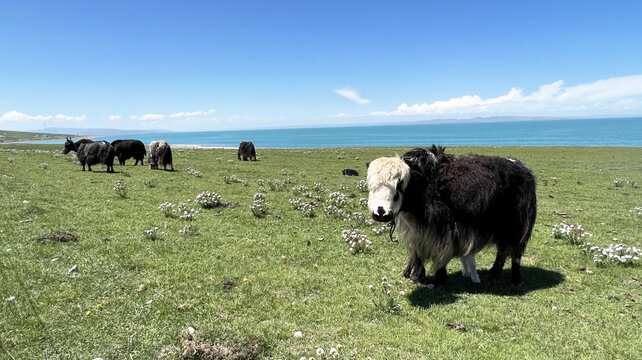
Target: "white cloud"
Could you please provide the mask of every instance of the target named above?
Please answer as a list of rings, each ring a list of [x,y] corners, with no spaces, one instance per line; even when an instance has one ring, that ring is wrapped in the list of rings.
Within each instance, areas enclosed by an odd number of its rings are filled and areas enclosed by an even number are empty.
[[[341,89],[333,89],[333,91],[339,95],[355,102],[362,105],[370,103],[370,99],[361,98],[358,93],[354,90],[346,87],[347,88]]]
[[[163,119],[164,117],[164,115],[160,114],[153,114],[149,113],[151,114],[137,115],[130,116],[130,119],[137,120],[156,120]]]
[[[216,112],[216,110],[214,109],[210,109],[206,111],[182,112],[181,112],[170,114],[169,117],[171,118],[190,117],[206,115],[210,115]]]
[[[542,85],[534,92],[525,96],[522,89],[512,88],[507,94],[491,98],[484,99],[478,95],[469,95],[427,103],[409,105],[405,103],[398,106],[396,110],[371,112],[370,115],[377,116],[409,115],[424,115],[495,114],[518,113],[523,114],[564,112],[589,109],[593,111],[605,110],[612,111],[619,109],[623,110],[630,109],[632,105],[639,105],[634,99],[626,99],[627,97],[638,96],[642,94],[642,75],[632,75],[628,76],[601,80],[591,83],[567,86],[561,80],[548,84]]]
[[[4,114],[0,117],[0,121],[11,122],[30,122],[50,120],[71,121],[83,121],[87,119],[86,115],[74,116],[65,115],[61,113],[54,115],[30,115],[19,112],[15,110],[13,110]]]
[[[118,120],[122,119],[122,116],[120,115],[109,115],[108,118],[110,120]]]

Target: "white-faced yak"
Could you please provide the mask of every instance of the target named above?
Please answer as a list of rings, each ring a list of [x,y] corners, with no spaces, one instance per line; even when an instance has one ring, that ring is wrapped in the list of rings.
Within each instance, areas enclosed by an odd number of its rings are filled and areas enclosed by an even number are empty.
[[[150,148],[148,160],[148,164],[150,169],[159,169],[159,166],[163,166],[163,170],[167,170],[166,166],[170,165],[171,171],[174,171],[172,155],[171,148],[168,143],[164,139],[159,141],[152,141],[150,144]]]
[[[480,282],[476,269],[475,254],[488,245],[494,244],[497,248],[497,256],[488,274],[495,277],[501,273],[507,256],[511,256],[512,282],[517,285],[521,282],[520,261],[531,235],[536,217],[536,183],[533,173],[520,161],[515,159],[477,155],[466,155],[458,157],[445,153],[445,148],[433,145],[430,149],[416,148],[406,153],[401,157],[382,157],[371,162],[366,175],[369,191],[368,207],[374,220],[393,223],[398,232],[399,238],[405,242],[409,253],[409,263],[403,274],[414,282],[429,283],[433,286],[444,285],[447,281],[446,266],[452,258],[459,257],[462,265],[462,274],[476,283]],[[433,284],[425,276],[424,264],[431,260],[435,277]]]

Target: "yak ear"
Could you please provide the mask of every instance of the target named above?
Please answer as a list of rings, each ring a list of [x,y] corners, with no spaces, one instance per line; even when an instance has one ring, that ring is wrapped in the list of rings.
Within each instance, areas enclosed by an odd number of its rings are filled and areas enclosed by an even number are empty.
[[[421,149],[414,149],[416,150],[410,151],[402,156],[403,161],[412,169],[418,170],[420,172],[424,174],[430,173],[434,166],[437,161],[436,156],[432,152]]]

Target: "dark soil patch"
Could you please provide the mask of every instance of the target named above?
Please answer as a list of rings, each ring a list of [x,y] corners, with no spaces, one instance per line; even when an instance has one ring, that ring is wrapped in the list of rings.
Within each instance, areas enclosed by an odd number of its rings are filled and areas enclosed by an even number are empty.
[[[58,231],[56,232],[46,233],[42,235],[37,240],[42,243],[53,242],[78,242],[78,238],[73,234],[69,232],[65,231]]]

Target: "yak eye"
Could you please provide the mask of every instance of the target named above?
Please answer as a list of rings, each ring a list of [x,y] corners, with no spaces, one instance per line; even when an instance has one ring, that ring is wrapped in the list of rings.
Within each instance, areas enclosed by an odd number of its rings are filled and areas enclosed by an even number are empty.
[[[399,199],[399,194],[398,193],[396,194],[395,195],[393,199],[393,201],[398,201]]]

